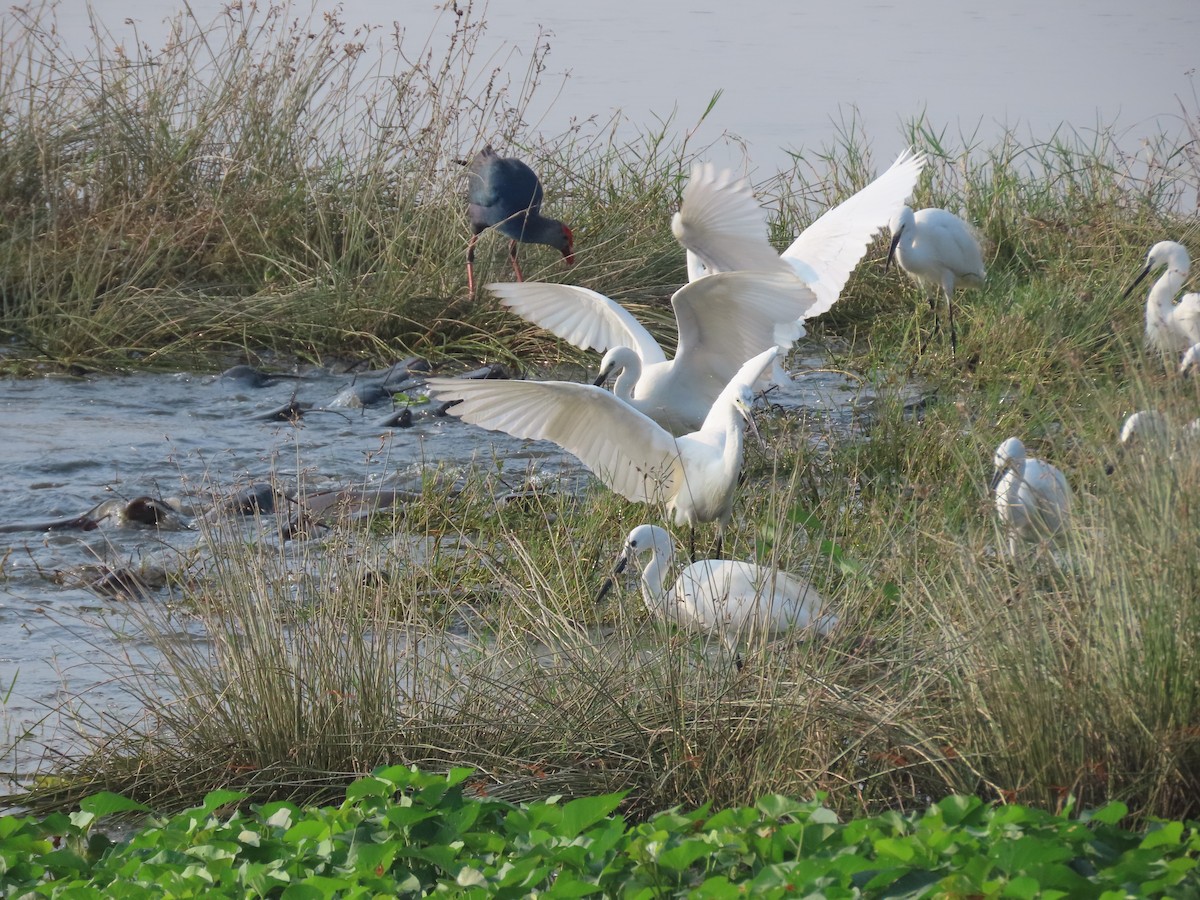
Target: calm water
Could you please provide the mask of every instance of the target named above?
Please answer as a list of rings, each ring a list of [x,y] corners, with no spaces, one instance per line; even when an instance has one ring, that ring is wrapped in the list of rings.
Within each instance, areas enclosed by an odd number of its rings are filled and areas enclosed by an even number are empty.
[[[963,3],[952,0],[781,3],[776,0],[681,0],[659,3],[629,0],[569,4],[556,0],[524,0],[475,6],[472,14],[485,18],[489,27],[476,59],[482,74],[500,66],[519,78],[541,30],[550,44],[548,66],[530,124],[548,136],[562,132],[570,122],[623,110],[635,125],[648,125],[677,109],[680,130],[694,125],[715,89],[725,91],[713,114],[695,136],[698,147],[727,133],[744,138],[752,165],[771,170],[787,163],[783,148],[815,151],[833,140],[836,123],[857,115],[882,165],[905,145],[901,123],[923,114],[955,144],[959,133],[989,140],[1005,128],[1046,139],[1061,123],[1081,131],[1114,124],[1131,152],[1144,135],[1180,129],[1181,98],[1194,117],[1199,111],[1193,74],[1200,59],[1200,4],[1192,0],[1089,0],[1009,0],[1003,3]],[[346,23],[404,27],[414,47],[448,34],[450,16],[431,0],[345,0],[341,5]],[[164,19],[183,4],[166,0],[91,0],[97,21],[120,38],[134,34],[156,47],[166,33]],[[81,0],[61,3],[59,28],[72,46],[87,46],[88,25]],[[198,22],[209,23],[221,8],[220,0],[190,0]],[[293,10],[330,10],[335,4],[296,2]]]

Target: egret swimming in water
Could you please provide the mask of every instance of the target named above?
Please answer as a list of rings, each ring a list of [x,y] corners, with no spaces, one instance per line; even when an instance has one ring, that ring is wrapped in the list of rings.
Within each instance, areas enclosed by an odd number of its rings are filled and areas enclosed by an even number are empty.
[[[925,289],[937,325],[936,295],[939,288],[946,298],[952,352],[956,352],[956,336],[953,312],[953,294],[957,287],[980,288],[985,284],[986,274],[979,242],[971,228],[959,217],[943,209],[927,208],[914,212],[909,206],[903,206],[890,221],[891,242],[884,272],[894,259],[897,265]]]
[[[487,288],[514,312],[576,346],[604,352],[597,385],[615,377],[615,394],[677,436],[699,430],[719,394],[747,360],[771,347],[786,344],[804,334],[797,321],[815,298],[812,292],[789,274],[741,271],[685,285],[671,297],[679,331],[676,355],[669,361],[655,338],[623,307],[606,296],[583,287],[535,282],[490,284]]]
[[[574,455],[608,487],[630,501],[665,504],[677,524],[717,523],[719,536],[729,521],[743,457],[743,431],[751,422],[752,386],[773,361],[778,349],[772,346],[746,362],[721,392],[699,430],[677,438],[647,416],[599,386],[557,381],[541,382],[431,378],[428,382],[431,398],[463,401],[448,408],[448,413],[483,428],[501,431],[516,437],[551,441]]]
[[[777,637],[790,629],[809,629],[823,636],[838,623],[824,599],[807,581],[778,569],[741,561],[707,559],[695,561],[682,570],[670,588],[665,587],[675,560],[674,540],[662,527],[643,523],[629,533],[613,574],[619,574],[632,559],[647,553],[651,555],[640,576],[643,603],[652,614],[684,628],[717,636],[734,653],[740,640]]]
[[[1159,241],[1147,253],[1145,268],[1123,294],[1126,298],[1152,272],[1165,265],[1165,270],[1152,287],[1147,298],[1145,320],[1145,333],[1148,347],[1161,353],[1176,353],[1200,342],[1200,292],[1184,294],[1176,304],[1173,300],[1187,278],[1190,267],[1190,256],[1183,245],[1173,241]]]
[[[1052,465],[1034,457],[1027,457],[1023,443],[1017,437],[1011,437],[1000,444],[994,455],[994,475],[991,483],[1000,520],[1008,532],[1010,556],[1017,557],[1017,538],[1032,542],[1045,540],[1062,531],[1069,517],[1072,501],[1071,489],[1063,473]]]

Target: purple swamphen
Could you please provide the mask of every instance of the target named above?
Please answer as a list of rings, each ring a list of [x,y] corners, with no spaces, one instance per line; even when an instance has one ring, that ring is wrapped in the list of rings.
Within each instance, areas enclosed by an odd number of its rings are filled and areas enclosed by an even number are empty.
[[[538,177],[526,164],[516,158],[500,157],[489,144],[469,163],[468,211],[473,233],[467,248],[467,268],[468,288],[471,298],[476,297],[473,267],[475,246],[480,233],[492,226],[510,239],[509,255],[517,280],[524,280],[517,258],[517,242],[546,244],[560,250],[568,267],[574,264],[573,232],[566,224],[558,220],[542,216],[540,211],[543,193]]]

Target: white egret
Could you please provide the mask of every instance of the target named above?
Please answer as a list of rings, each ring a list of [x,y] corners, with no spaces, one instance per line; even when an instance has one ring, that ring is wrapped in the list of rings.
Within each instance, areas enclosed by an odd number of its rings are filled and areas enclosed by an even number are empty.
[[[1188,452],[1193,450],[1200,435],[1200,419],[1193,420],[1177,432],[1169,416],[1157,410],[1142,410],[1133,413],[1125,419],[1119,437],[1121,454],[1138,450],[1140,459],[1144,462],[1155,462],[1165,459],[1173,463],[1192,455]]]
[[[986,274],[979,242],[969,225],[957,216],[941,208],[927,208],[914,212],[909,206],[903,206],[893,217],[889,226],[892,236],[884,272],[894,259],[899,267],[924,287],[937,325],[936,295],[939,288],[946,297],[952,353],[956,351],[956,336],[953,314],[953,293],[957,287],[982,288]]]
[[[882,175],[841,203],[822,214],[776,258],[768,241],[763,214],[746,181],[735,181],[728,172],[717,173],[711,165],[695,167],[682,195],[681,207],[672,220],[672,231],[687,251],[687,267],[690,282],[714,273],[736,270],[790,271],[814,292],[816,299],[804,312],[803,319],[812,319],[829,310],[836,303],[853,269],[858,265],[875,235],[890,222],[895,213],[907,203],[926,161],[924,156],[907,149]],[[778,365],[772,379],[780,381],[785,377]]]
[[[517,314],[578,347],[605,352],[596,385],[616,376],[614,393],[676,436],[699,430],[719,394],[748,359],[783,341],[787,346],[804,332],[797,322],[815,295],[787,273],[732,272],[684,286],[671,298],[678,325],[678,344],[674,358],[668,360],[658,342],[626,309],[602,294],[582,287],[536,282],[489,284],[488,289]]]
[[[993,459],[995,471],[991,484],[999,517],[1008,532],[1010,556],[1017,557],[1017,537],[1029,541],[1040,541],[1055,535],[1065,527],[1071,509],[1072,495],[1068,482],[1062,472],[1052,465],[1034,457],[1027,457],[1023,443],[1017,437],[1011,437],[999,445]]]
[[[447,412],[483,428],[501,431],[516,437],[551,441],[574,455],[608,487],[633,502],[664,503],[677,524],[717,523],[719,536],[731,518],[734,493],[743,459],[743,429],[751,423],[752,386],[774,359],[778,348],[772,347],[746,362],[721,392],[699,430],[679,438],[614,395],[597,386],[557,381],[541,382],[429,378],[429,394],[441,400],[462,400]]]
[[[825,636],[837,623],[837,618],[828,610],[826,602],[809,582],[784,571],[743,561],[705,559],[696,561],[684,568],[670,588],[666,588],[666,580],[675,563],[674,539],[661,527],[644,523],[630,531],[613,573],[618,575],[632,559],[649,552],[650,557],[641,574],[642,598],[649,612],[681,627],[718,636],[731,651],[736,652],[737,641],[757,637],[772,638],[792,629],[809,629]]]
[[[1160,241],[1151,248],[1147,255],[1145,268],[1122,295],[1127,298],[1138,285],[1153,271],[1162,266],[1166,266],[1166,270],[1157,280],[1148,294],[1145,317],[1145,332],[1147,344],[1153,349],[1163,353],[1179,352],[1200,342],[1200,293],[1189,293],[1182,296],[1177,304],[1173,300],[1187,278],[1190,267],[1190,256],[1183,245],[1173,241]]]
[[[1171,438],[1171,424],[1166,415],[1157,410],[1140,410],[1129,415],[1123,423],[1119,438],[1120,447],[1127,448],[1143,445],[1157,446],[1161,448],[1169,446]]]
[[[1179,371],[1180,375],[1185,377],[1189,377],[1200,372],[1200,343],[1195,343],[1185,351],[1181,360]]]

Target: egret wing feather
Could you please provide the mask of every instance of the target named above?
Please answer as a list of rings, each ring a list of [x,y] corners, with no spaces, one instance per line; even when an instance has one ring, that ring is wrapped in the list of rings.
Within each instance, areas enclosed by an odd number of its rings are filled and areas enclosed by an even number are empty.
[[[910,149],[903,152],[889,169],[864,188],[826,212],[801,233],[782,255],[810,285],[816,293],[816,302],[806,315],[811,318],[824,313],[834,305],[854,268],[858,265],[875,235],[888,225],[893,215],[907,204],[926,161],[925,156]]]
[[[627,346],[636,351],[644,365],[665,361],[666,357],[656,340],[624,307],[602,294],[584,287],[540,282],[491,283],[486,287],[507,307],[523,318],[577,347],[603,352],[615,346]]]
[[[674,364],[690,378],[714,377],[723,385],[727,385],[744,362],[773,346],[781,346],[784,351],[803,333],[798,321],[817,298],[809,288],[792,275],[737,271],[716,274],[685,285],[673,296],[672,301],[679,327],[679,340]]]
[[[763,213],[747,182],[737,178],[728,170],[719,170],[711,163],[695,164],[683,192],[680,209],[673,218],[671,230],[681,245],[698,259],[689,259],[689,277],[702,271],[695,263],[702,263],[709,273],[738,270],[751,270],[767,272],[787,272],[791,269],[780,258],[768,240]]]
[[[432,378],[428,380],[429,395],[443,401],[462,400],[448,409],[448,413],[485,429],[501,431],[515,437],[551,441],[574,455],[613,491],[634,502],[659,502],[676,494],[681,476],[676,439],[658,424],[600,387],[574,383]]]

